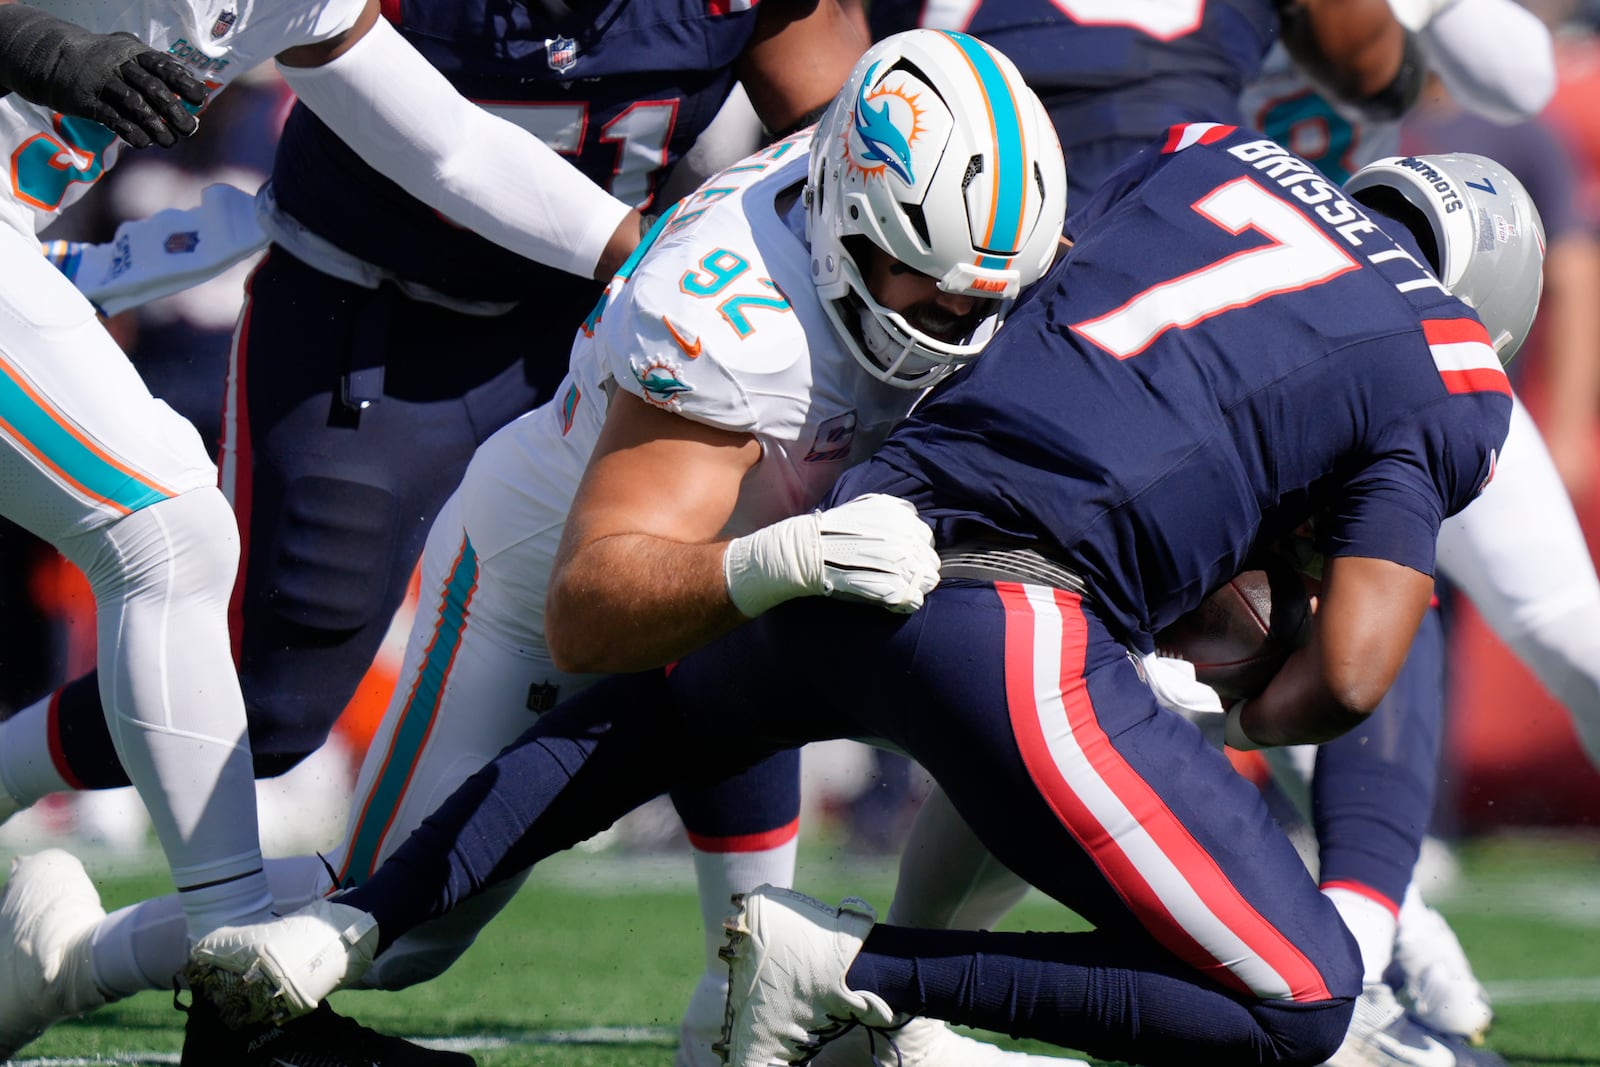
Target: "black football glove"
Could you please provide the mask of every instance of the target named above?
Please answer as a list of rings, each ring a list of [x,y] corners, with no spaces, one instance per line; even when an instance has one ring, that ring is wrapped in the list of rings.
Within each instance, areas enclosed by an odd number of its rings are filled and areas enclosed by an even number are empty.
[[[132,147],[143,148],[153,143],[170,148],[180,136],[191,136],[198,128],[198,120],[183,104],[198,106],[206,102],[207,88],[171,56],[152,50],[130,34],[96,34],[22,3],[0,4],[0,91],[14,91],[26,100],[68,115],[90,119],[106,126]]]

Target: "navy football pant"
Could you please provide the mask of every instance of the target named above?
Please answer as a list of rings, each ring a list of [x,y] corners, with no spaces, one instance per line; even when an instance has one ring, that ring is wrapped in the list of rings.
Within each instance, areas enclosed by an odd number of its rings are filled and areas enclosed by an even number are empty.
[[[1320,852],[1320,879],[1323,887],[1342,887],[1379,900],[1397,913],[1418,858],[1435,799],[1444,706],[1444,640],[1437,610],[1427,613],[1396,681],[1373,714],[1357,729],[1319,747],[1311,786],[1313,818]]]
[[[274,248],[250,278],[230,374],[229,393],[240,400],[226,413],[221,470],[242,529],[242,557],[231,617],[257,778],[281,775],[322,744],[375,656],[422,550],[428,530],[481,441],[550,395],[565,374],[573,334],[602,291],[599,283],[574,277],[501,316],[470,316],[408,299],[391,285],[374,291],[337,280]],[[691,833],[710,838],[744,836],[792,823],[798,810],[798,762],[787,756],[767,772],[758,771],[708,798],[683,798],[684,817]],[[96,676],[92,673],[63,689],[52,725],[64,776],[84,789],[127,785],[101,713]]]
[[[1342,1040],[1362,978],[1356,946],[1250,785],[1183,719],[1158,707],[1131,657],[1075,595],[1040,587],[948,581],[910,618],[826,600],[793,601],[681,662],[665,680],[656,672],[609,680],[554,711],[449,799],[348,902],[376,915],[384,942],[473,893],[601,830],[625,811],[672,786],[718,778],[784,747],[844,735],[882,738],[904,749],[930,772],[988,848],[1018,874],[1093,922],[1094,933],[1025,935],[876,928],[851,972],[852,984],[877,991],[893,1006],[1141,1063],[1321,1063]]]

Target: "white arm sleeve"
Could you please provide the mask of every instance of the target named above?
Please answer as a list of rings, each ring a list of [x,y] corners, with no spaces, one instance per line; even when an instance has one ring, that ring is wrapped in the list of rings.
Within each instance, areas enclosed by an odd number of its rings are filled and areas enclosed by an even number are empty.
[[[584,277],[591,277],[606,243],[631,208],[604,191],[533,135],[469,102],[387,23],[381,19],[345,53],[321,67],[277,66],[287,83],[312,111],[369,164],[446,217],[523,256]]]
[[[1463,107],[1493,121],[1506,124],[1524,121],[1539,113],[1555,92],[1556,76],[1552,39],[1542,20],[1513,0],[1458,0],[1434,16],[1419,35],[1431,69],[1438,73],[1453,98]]]
[[[1600,581],[1571,503],[1535,425],[1519,401],[1514,403],[1509,433],[1492,481],[1471,505],[1442,523],[1438,551],[1438,569],[1470,598],[1488,625],[1567,709],[1590,760],[1600,769]]]

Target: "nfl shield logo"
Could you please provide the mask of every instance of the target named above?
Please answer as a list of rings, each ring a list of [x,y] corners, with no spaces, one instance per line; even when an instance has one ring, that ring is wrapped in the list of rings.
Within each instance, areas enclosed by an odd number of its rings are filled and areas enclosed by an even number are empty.
[[[199,244],[200,238],[197,231],[178,231],[168,235],[164,243],[164,248],[167,254],[184,254],[193,253]]]
[[[564,74],[574,67],[578,59],[577,41],[569,37],[558,37],[546,40],[548,66],[558,73]]]
[[[237,13],[232,10],[225,10],[217,17],[211,29],[211,37],[216,40],[227,34],[231,29],[237,20]]]

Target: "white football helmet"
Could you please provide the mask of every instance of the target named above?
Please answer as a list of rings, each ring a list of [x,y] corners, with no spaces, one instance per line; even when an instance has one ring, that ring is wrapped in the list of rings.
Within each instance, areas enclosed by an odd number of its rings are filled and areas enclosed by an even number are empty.
[[[847,346],[874,377],[909,388],[923,388],[979,353],[1020,290],[1042,276],[1055,256],[1065,217],[1066,183],[1064,160],[1049,116],[1008,58],[963,33],[918,29],[890,36],[866,51],[814,134],[806,193],[813,278],[826,311]],[[938,280],[940,290],[994,301],[994,309],[962,343],[945,343],[873,300],[849,246],[863,238],[908,267]]]
[[[1485,156],[1462,153],[1384,158],[1366,165],[1348,179],[1343,188],[1353,199],[1398,220],[1412,231],[1445,288],[1477,312],[1503,365],[1511,359],[1527,336],[1540,301],[1546,237],[1537,208],[1521,182],[1506,168]]]

